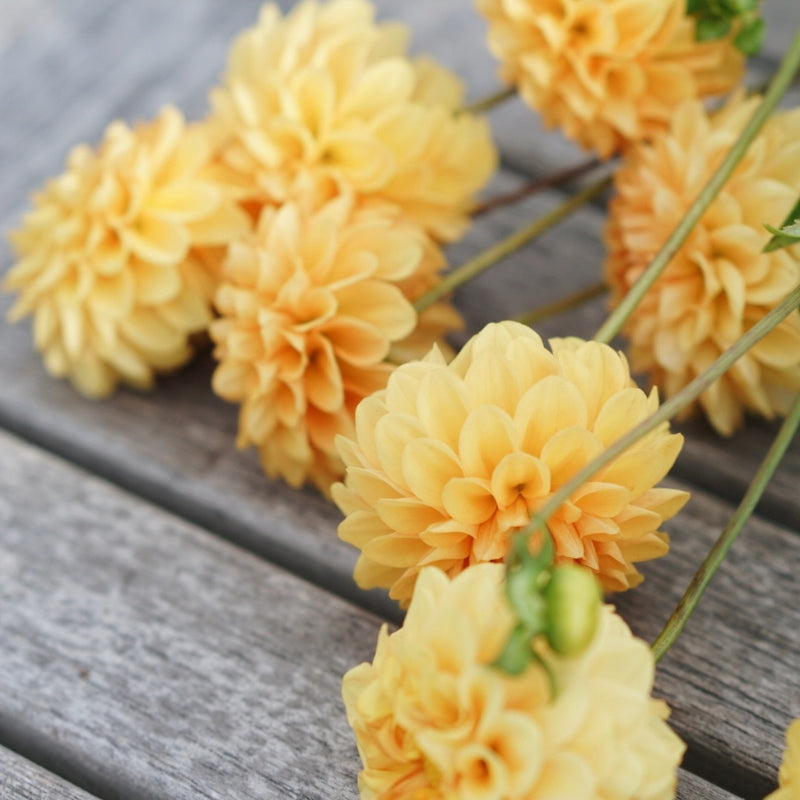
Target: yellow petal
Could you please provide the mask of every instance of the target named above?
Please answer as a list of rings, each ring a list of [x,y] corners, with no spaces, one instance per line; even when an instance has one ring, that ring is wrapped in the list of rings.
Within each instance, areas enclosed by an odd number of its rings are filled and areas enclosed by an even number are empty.
[[[549,467],[553,488],[562,485],[585,466],[603,450],[602,442],[594,435],[582,427],[570,427],[556,433],[542,448],[541,459]]]
[[[487,481],[474,478],[455,478],[446,485],[442,495],[445,510],[457,521],[466,525],[478,525],[489,519],[497,511],[497,504]]]
[[[464,383],[448,370],[436,369],[428,372],[420,381],[416,402],[416,410],[423,425],[429,436],[439,439],[453,449],[457,449],[460,432],[468,413],[468,396]]]
[[[510,506],[520,495],[529,503],[537,498],[544,498],[550,492],[550,476],[548,468],[541,460],[527,453],[516,452],[507,454],[499,463],[492,473],[491,482],[491,491],[501,509]]]
[[[446,484],[453,478],[462,476],[461,468],[457,456],[446,444],[433,439],[419,437],[409,442],[402,455],[402,469],[405,483],[412,492],[425,503],[435,508],[442,508],[442,493]]]
[[[486,405],[473,410],[466,419],[459,436],[459,454],[465,475],[489,479],[497,465],[508,453],[516,450],[517,435],[510,417],[502,410],[494,406]]]
[[[536,455],[540,454],[546,443],[559,431],[572,427],[585,427],[588,419],[586,404],[578,388],[562,377],[553,375],[545,377],[526,391],[520,400],[515,413],[515,425],[521,437],[521,448],[527,452]]]
[[[186,256],[190,242],[189,234],[182,226],[153,217],[144,217],[139,223],[138,228],[126,228],[121,233],[121,237],[124,243],[136,255],[143,260],[162,265],[171,265],[179,262]]]
[[[220,192],[212,186],[197,181],[193,182],[173,183],[159,187],[150,195],[147,202],[146,212],[165,221],[176,222],[187,222],[210,214],[219,203]]]

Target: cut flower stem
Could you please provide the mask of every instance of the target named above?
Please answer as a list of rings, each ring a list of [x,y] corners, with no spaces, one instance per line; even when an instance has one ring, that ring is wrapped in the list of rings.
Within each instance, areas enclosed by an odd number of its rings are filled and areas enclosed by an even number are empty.
[[[604,282],[599,282],[565,297],[522,314],[516,317],[516,321],[526,325],[533,325],[557,315],[574,309],[606,293],[610,287]]]
[[[595,335],[594,340],[607,343],[621,330],[630,315],[667,266],[723,187],[746,152],[748,148],[790,85],[800,65],[800,31],[799,27],[762,101],[745,126],[740,135],[708,182],[701,191],[680,222],[649,265]]]
[[[587,185],[558,206],[489,248],[485,250],[469,261],[445,275],[441,282],[417,299],[414,306],[418,313],[423,311],[445,296],[548,230],[582,206],[605,191],[611,184],[611,176],[606,176]]]
[[[473,218],[516,203],[544,189],[554,187],[571,180],[575,180],[598,167],[602,163],[596,158],[591,158],[573,166],[558,170],[547,175],[531,180],[514,190],[487,199],[474,205],[470,212]]]
[[[547,521],[570,496],[585,483],[591,480],[597,472],[619,456],[638,440],[663,423],[669,420],[693,402],[700,394],[729,369],[732,364],[772,330],[800,305],[800,286],[798,286],[717,359],[707,370],[693,380],[679,392],[660,406],[657,411],[635,426],[607,448],[563,485],[532,518],[532,523],[520,533],[527,535],[546,527]]]
[[[491,110],[495,107],[516,96],[517,90],[515,86],[510,86],[497,91],[463,107],[459,113],[480,114],[485,113]]]
[[[653,643],[652,650],[656,661],[661,659],[676,640],[698,603],[703,593],[754,510],[800,425],[800,396],[799,394],[740,503],[721,534],[695,574],[686,591],[661,632]]]

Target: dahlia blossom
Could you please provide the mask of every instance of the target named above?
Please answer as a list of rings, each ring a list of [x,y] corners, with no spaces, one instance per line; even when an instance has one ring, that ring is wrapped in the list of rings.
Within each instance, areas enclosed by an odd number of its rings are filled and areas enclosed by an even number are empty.
[[[372,6],[365,0],[331,0],[325,4],[304,0],[284,18],[275,4],[264,5],[258,24],[240,35],[233,45],[223,85],[211,92],[212,121],[223,141],[219,154],[220,176],[237,187],[242,203],[256,215],[262,206],[298,199],[316,206],[336,196],[345,185],[355,191],[362,204],[392,203],[439,241],[455,239],[466,226],[471,197],[489,178],[497,161],[486,121],[469,114],[457,113],[464,92],[456,76],[428,59],[410,60],[406,54],[408,33],[400,24],[374,23]]]
[[[779,788],[770,794],[765,800],[800,800],[800,719],[795,719],[786,731],[786,742],[787,746],[779,773]]]
[[[78,390],[91,397],[104,397],[121,381],[139,388],[150,387],[156,371],[170,370],[184,363],[192,355],[191,335],[204,330],[211,319],[211,299],[216,284],[215,259],[220,246],[249,228],[248,218],[206,173],[212,147],[205,127],[185,124],[179,111],[168,107],[153,121],[133,129],[118,121],[111,124],[96,152],[83,144],[70,152],[65,173],[48,183],[33,199],[34,208],[24,217],[21,228],[10,235],[19,260],[5,278],[5,288],[21,293],[9,316],[13,321],[33,313],[34,341],[51,375],[69,378]]]
[[[383,387],[393,367],[387,360],[395,347],[416,351],[427,333],[426,351],[449,320],[458,322],[458,315],[434,307],[429,325],[419,320],[406,292],[424,287],[444,262],[440,251],[417,227],[398,220],[397,213],[386,208],[354,210],[347,196],[342,196],[311,213],[291,203],[264,209],[255,232],[232,243],[222,268],[224,276],[215,300],[221,318],[212,323],[210,331],[220,363],[213,377],[213,388],[222,398],[241,403],[238,444],[258,446],[264,471],[297,487],[309,479],[325,492],[344,469],[333,444],[336,434],[352,435],[354,408],[363,397]],[[402,341],[412,333],[416,341]]]
[[[333,486],[333,497],[346,516],[339,528],[339,537],[361,549],[354,576],[361,587],[390,587],[390,595],[406,606],[421,567],[434,564],[452,576],[476,562],[504,560],[512,537],[553,494],[604,449],[658,407],[657,392],[646,395],[632,383],[625,358],[606,345],[572,339],[551,341],[552,353],[533,331],[517,322],[491,324],[473,338],[449,365],[435,348],[424,361],[402,365],[390,376],[386,389],[365,399],[356,409],[354,438],[340,437],[336,444],[347,468],[344,484]],[[689,496],[685,492],[655,487],[672,465],[682,445],[682,436],[670,434],[666,423],[633,446],[573,494],[548,521],[559,562],[577,562],[596,572],[605,590],[624,590],[642,581],[634,563],[662,555],[669,549],[666,535],[657,530],[663,521],[675,514]]]
[[[698,43],[695,39],[695,20],[686,13],[686,0],[508,0],[477,0],[477,7],[489,20],[489,46],[501,63],[501,76],[517,86],[526,103],[542,114],[546,126],[562,128],[567,137],[607,158],[630,143],[645,139],[667,126],[677,102],[727,91],[737,83],[742,71],[742,57],[729,38]]]
[[[800,194],[800,110],[776,113],[765,125],[734,173],[627,323],[632,369],[650,372],[653,381],[670,397],[709,366],[724,351],[800,283],[800,245],[767,253],[761,252],[770,235],[762,223],[780,224]],[[616,302],[624,296],[671,233],[737,137],[759,100],[739,95],[710,117],[698,102],[680,105],[669,130],[650,143],[636,146],[627,155],[615,178],[616,196],[611,203],[606,237],[609,251],[605,272]],[[800,318],[794,313],[754,347],[698,399],[700,405],[718,432],[728,435],[741,425],[745,411],[770,417],[785,413],[800,385]]]
[[[358,779],[362,800],[440,800],[459,797],[480,800],[535,800],[558,797],[573,800],[668,800],[674,797],[677,771],[685,746],[665,722],[667,705],[651,698],[655,662],[646,643],[636,638],[610,606],[605,606],[593,641],[583,653],[573,658],[559,657],[538,641],[537,652],[553,673],[555,692],[542,665],[534,662],[518,677],[492,667],[514,623],[503,589],[503,566],[483,563],[451,579],[432,566],[422,571],[403,628],[392,634],[382,627],[373,662],[361,664],[344,675],[343,695],[349,721],[354,730],[363,767]]]

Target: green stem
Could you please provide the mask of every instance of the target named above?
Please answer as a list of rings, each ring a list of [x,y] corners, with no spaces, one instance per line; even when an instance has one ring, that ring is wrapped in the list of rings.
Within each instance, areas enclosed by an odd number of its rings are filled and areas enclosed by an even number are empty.
[[[800,27],[794,39],[759,106],[748,121],[737,140],[670,236],[652,261],[614,311],[598,331],[594,338],[601,342],[608,342],[619,332],[632,312],[666,267],[722,188],[791,83],[800,65]]]
[[[507,100],[513,98],[517,92],[516,86],[512,86],[499,90],[473,103],[464,106],[459,113],[481,114],[486,112],[501,104]]]
[[[585,483],[591,480],[599,470],[606,466],[645,435],[683,410],[726,371],[739,358],[772,330],[800,304],[800,286],[797,286],[787,297],[760,320],[728,349],[705,371],[670,399],[662,404],[657,411],[635,426],[602,452],[561,487],[532,519],[532,525],[524,530],[528,532],[546,527],[547,521],[572,494]]]
[[[548,230],[580,207],[606,190],[611,185],[611,177],[607,176],[586,186],[560,205],[481,253],[466,263],[446,274],[443,280],[415,301],[414,308],[420,313],[443,297]]]
[[[608,292],[608,285],[604,282],[599,282],[586,288],[565,297],[522,314],[516,317],[516,321],[526,325],[533,325],[561,313],[572,310],[589,301]]]
[[[754,510],[777,467],[800,425],[800,396],[799,394],[742,500],[723,531],[697,571],[690,584],[665,626],[652,645],[652,650],[656,661],[660,660],[676,640],[698,603],[703,593]]]

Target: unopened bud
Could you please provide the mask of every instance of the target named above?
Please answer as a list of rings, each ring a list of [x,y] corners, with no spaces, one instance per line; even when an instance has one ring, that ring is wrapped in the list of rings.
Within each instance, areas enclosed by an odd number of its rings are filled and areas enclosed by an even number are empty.
[[[553,569],[552,576],[544,591],[547,608],[547,624],[546,633],[549,644],[556,653],[565,656],[576,656],[585,650],[593,639],[599,619],[602,597],[599,584],[594,574],[587,569],[576,565],[561,565]]]

